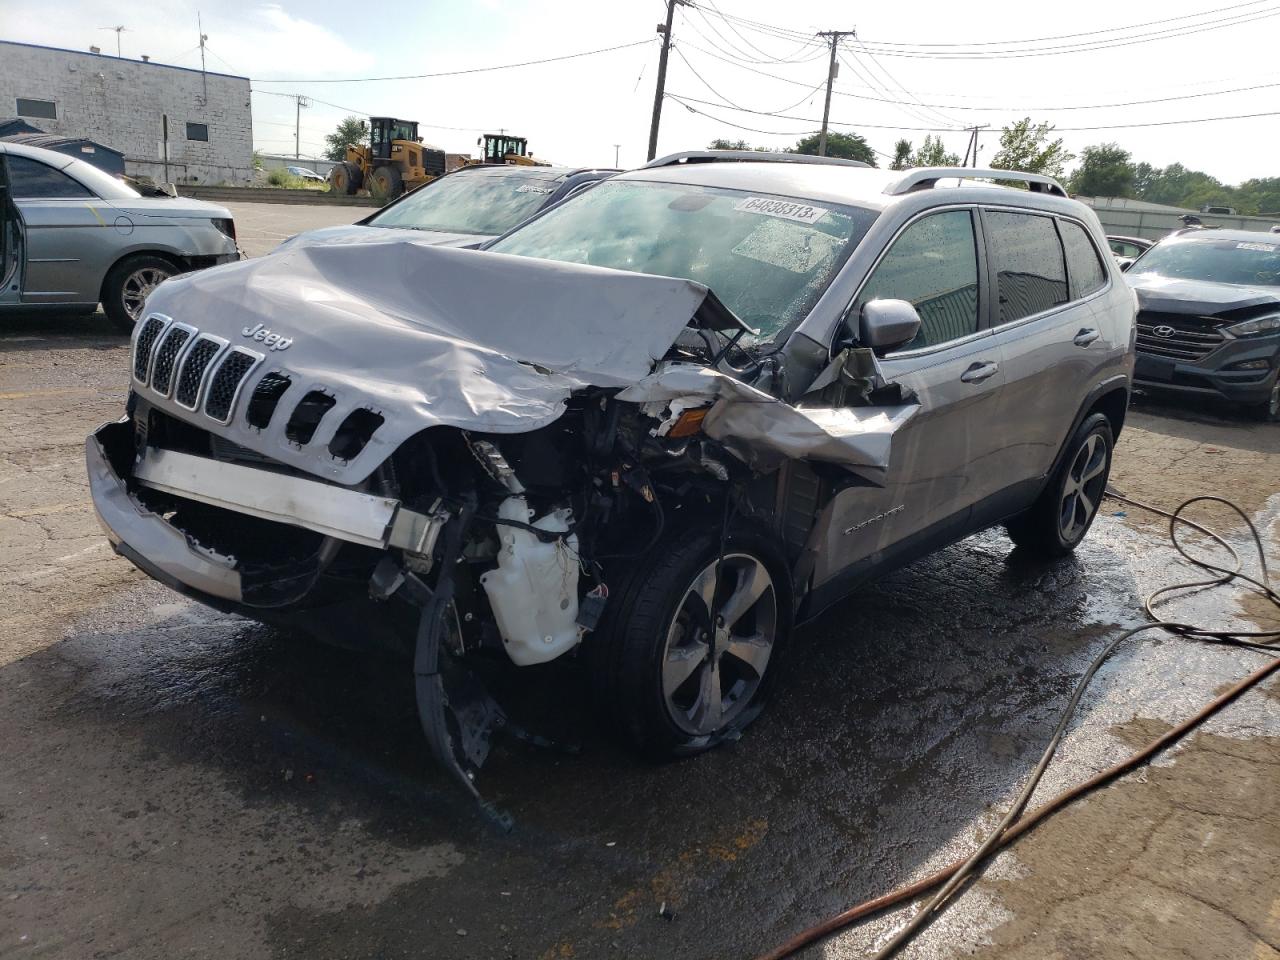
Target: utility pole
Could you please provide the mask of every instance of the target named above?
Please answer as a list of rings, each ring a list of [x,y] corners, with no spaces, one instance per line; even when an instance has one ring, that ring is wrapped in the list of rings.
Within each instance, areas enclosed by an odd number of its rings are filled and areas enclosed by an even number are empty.
[[[619,167],[619,154],[620,144],[613,144],[615,151],[615,167]]]
[[[299,95],[295,95],[295,159],[300,159],[300,112],[302,108],[310,106],[310,102],[305,96]]]
[[[820,31],[817,36],[826,38],[830,45],[830,57],[823,117],[818,149],[818,156],[826,156],[829,117],[833,83],[837,73],[837,56],[838,44],[843,37],[850,36],[856,36],[856,31]]]
[[[665,91],[665,83],[675,7],[684,0],[667,0],[667,13],[665,25],[657,25],[657,32],[662,35],[663,39],[660,55],[651,122],[647,158],[648,162],[655,158],[657,147],[658,134]]]
[[[970,139],[966,149],[965,158],[961,165],[976,168],[978,159],[978,139],[980,131],[988,128],[989,125],[976,125],[972,127],[966,128],[970,134]]]

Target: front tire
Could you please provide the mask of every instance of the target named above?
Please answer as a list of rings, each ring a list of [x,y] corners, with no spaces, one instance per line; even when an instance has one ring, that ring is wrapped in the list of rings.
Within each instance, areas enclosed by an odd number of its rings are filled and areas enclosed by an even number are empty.
[[[1278,371],[1273,379],[1271,391],[1267,400],[1247,406],[1244,410],[1250,418],[1262,422],[1275,422],[1280,421],[1280,371]]]
[[[404,191],[403,179],[400,170],[393,166],[382,166],[373,171],[370,177],[369,189],[371,194],[376,198],[389,202],[400,196]]]
[[[111,269],[103,284],[102,302],[104,310],[110,322],[123,333],[130,333],[143,312],[146,299],[154,288],[165,280],[179,273],[178,267],[170,261],[154,255],[140,255],[127,258]]]
[[[747,532],[727,536],[723,562],[719,561],[720,531],[705,528],[667,537],[639,563],[625,580],[600,640],[593,680],[617,727],[637,750],[657,760],[704,751],[741,731],[758,715],[777,675],[779,658],[790,631],[790,594],[785,568],[765,537]],[[710,620],[713,607],[718,621]]]
[[[1110,422],[1103,413],[1093,413],[1076,430],[1068,444],[1067,455],[1036,503],[1024,513],[1008,521],[1005,528],[1015,545],[1029,552],[1052,558],[1065,556],[1072,552],[1084,538],[1096,517],[1106,488],[1114,444]]]

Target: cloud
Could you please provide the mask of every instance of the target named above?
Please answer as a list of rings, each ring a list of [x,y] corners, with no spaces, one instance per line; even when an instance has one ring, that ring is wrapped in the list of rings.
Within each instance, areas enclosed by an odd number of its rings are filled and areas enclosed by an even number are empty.
[[[209,70],[256,77],[338,75],[371,67],[377,60],[372,52],[358,49],[328,27],[291,13],[276,3],[225,3],[210,11],[208,3],[186,0],[159,5],[135,5],[114,0],[63,0],[56,18],[48,16],[47,0],[3,0],[0,4],[0,36],[12,40],[75,49],[99,46],[106,53],[114,53],[117,39],[98,25],[123,23],[126,27],[120,43],[124,57],[135,58],[147,53],[156,62],[199,67],[197,16],[202,7],[203,32],[207,35],[206,63]]]

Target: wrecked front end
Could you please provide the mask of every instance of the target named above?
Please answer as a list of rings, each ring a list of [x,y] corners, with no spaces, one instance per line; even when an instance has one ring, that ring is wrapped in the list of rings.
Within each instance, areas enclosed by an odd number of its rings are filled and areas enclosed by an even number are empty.
[[[87,461],[95,508],[116,550],[155,578],[207,603],[269,621],[285,619],[317,629],[344,623],[346,644],[366,645],[383,636],[413,656],[422,727],[438,759],[470,790],[493,736],[508,720],[464,665],[485,657],[526,668],[574,652],[600,626],[616,565],[646,553],[665,529],[735,510],[769,513],[772,489],[758,480],[789,459],[813,458],[874,475],[886,465],[889,438],[911,410],[790,406],[724,371],[706,345],[741,335],[707,290],[686,281],[399,243],[298,251],[165,284],[134,331],[128,416],[88,438]],[[332,611],[356,607],[366,613],[344,620]],[[333,283],[339,253],[348,281]]]

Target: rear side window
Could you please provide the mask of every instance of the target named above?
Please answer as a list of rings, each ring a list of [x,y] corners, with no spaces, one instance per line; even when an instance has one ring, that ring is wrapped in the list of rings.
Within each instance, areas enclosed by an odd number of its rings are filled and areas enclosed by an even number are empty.
[[[10,155],[7,160],[13,199],[73,199],[92,198],[93,194],[80,183],[60,171],[33,159]]]
[[[1076,222],[1060,219],[1059,224],[1072,286],[1072,296],[1076,298],[1087,296],[1105,285],[1106,277],[1096,248],[1084,228]]]
[[[998,323],[1007,323],[1051,309],[1069,301],[1063,249],[1052,219],[1046,216],[1000,211],[987,211],[985,215],[997,276],[999,315]]]
[[[917,337],[898,349],[913,350],[945,343],[975,333],[978,327],[978,264],[972,213],[962,210],[933,214],[916,221],[899,236],[863,286],[855,305],[855,316],[866,302],[879,299],[900,299],[912,303],[921,317],[922,325]]]

